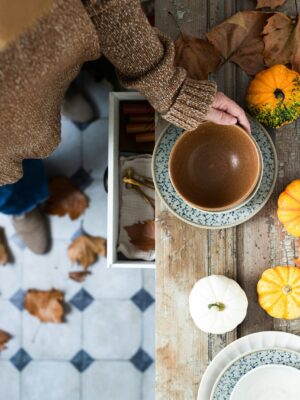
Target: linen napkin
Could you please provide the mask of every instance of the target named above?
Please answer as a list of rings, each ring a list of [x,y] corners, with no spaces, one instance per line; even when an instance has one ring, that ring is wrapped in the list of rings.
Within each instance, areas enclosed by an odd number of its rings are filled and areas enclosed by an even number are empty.
[[[133,168],[136,174],[150,178],[152,177],[151,170],[151,155],[137,155],[139,156],[120,157],[120,224],[118,250],[120,252],[128,259],[139,259],[149,261],[155,260],[155,251],[146,252],[139,249],[131,243],[127,232],[124,227],[148,220],[153,220],[155,216],[154,210],[135,190],[126,188],[123,182],[123,177],[128,168]],[[150,197],[154,198],[155,196],[154,190],[146,188],[141,189]]]

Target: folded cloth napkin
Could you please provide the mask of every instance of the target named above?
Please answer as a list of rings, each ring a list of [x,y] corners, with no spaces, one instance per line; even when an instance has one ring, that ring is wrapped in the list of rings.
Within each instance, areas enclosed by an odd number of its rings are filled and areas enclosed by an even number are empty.
[[[151,178],[151,155],[137,155],[139,156],[120,157],[120,224],[118,250],[120,252],[128,259],[138,259],[150,261],[155,259],[155,251],[142,251],[131,243],[125,227],[141,222],[154,219],[154,210],[135,190],[126,188],[123,179],[126,170],[131,167],[139,175]],[[146,188],[142,188],[145,193],[150,197],[154,198],[155,196],[154,190]]]

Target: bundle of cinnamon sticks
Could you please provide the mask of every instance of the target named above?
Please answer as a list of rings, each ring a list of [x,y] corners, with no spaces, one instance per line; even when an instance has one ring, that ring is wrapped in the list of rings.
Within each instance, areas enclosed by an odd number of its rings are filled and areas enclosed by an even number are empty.
[[[136,143],[146,143],[155,141],[155,114],[153,109],[150,104],[143,102],[139,103],[141,104],[136,103],[130,104],[131,103],[124,104],[123,109],[123,113],[126,118],[125,133],[129,135],[135,135],[135,139]]]

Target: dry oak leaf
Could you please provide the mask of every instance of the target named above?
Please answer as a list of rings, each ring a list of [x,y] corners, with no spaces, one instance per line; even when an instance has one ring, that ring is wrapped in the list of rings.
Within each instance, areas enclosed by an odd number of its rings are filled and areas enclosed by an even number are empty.
[[[264,44],[263,39],[261,34],[267,21],[273,14],[256,11],[243,11],[237,13],[214,28],[207,34],[208,41],[220,52],[226,61],[228,60],[237,64],[249,75],[254,75],[265,68],[263,57]]]
[[[130,226],[124,227],[128,234],[131,243],[140,250],[148,252],[149,251],[155,250],[155,221],[151,220],[148,220],[143,222],[139,222]]]
[[[100,237],[96,237],[88,235],[80,235],[69,245],[68,250],[68,255],[72,263],[76,262],[83,266],[86,269],[95,262],[98,256],[106,256],[106,240]]]
[[[85,210],[89,206],[89,201],[88,197],[79,190],[68,178],[62,176],[58,176],[53,178],[49,182],[49,186],[50,196],[46,203],[45,208],[46,213],[53,215],[63,216],[68,214],[72,220],[78,218]]]
[[[214,48],[214,46],[205,40],[201,39],[185,34],[181,34],[175,43],[175,64],[186,69],[188,77],[192,79],[204,80],[208,79],[209,73],[215,72],[220,65],[222,60],[219,51]]]
[[[87,276],[91,274],[91,272],[89,271],[73,271],[69,272],[69,278],[77,282],[83,282],[86,278]]]
[[[268,67],[279,64],[287,64],[291,61],[293,50],[293,35],[292,35],[295,26],[291,18],[283,13],[277,13],[268,19],[267,23],[263,31],[263,39],[265,46],[263,54],[265,63]]]
[[[6,349],[6,345],[7,343],[12,337],[10,334],[2,330],[0,330],[0,352]]]
[[[64,293],[58,290],[54,289],[47,291],[41,291],[33,289],[29,289],[26,294],[24,300],[24,306],[27,311],[32,315],[38,318],[41,322],[62,323],[64,319]]]
[[[258,9],[266,7],[268,7],[272,9],[276,9],[275,8],[283,5],[286,1],[287,0],[257,0],[257,4],[256,8]]]

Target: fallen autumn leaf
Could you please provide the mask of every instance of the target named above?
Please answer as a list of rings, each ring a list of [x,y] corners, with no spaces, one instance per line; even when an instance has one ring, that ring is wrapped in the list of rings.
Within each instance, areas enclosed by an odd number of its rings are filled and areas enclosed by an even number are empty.
[[[51,215],[55,215],[62,216],[68,214],[72,220],[78,218],[85,210],[88,207],[89,203],[88,197],[84,194],[66,177],[59,176],[54,178],[49,181],[49,188],[50,196],[46,203],[45,208],[45,212]]]
[[[10,334],[2,330],[0,330],[0,352],[6,349],[6,345],[7,343],[12,337]]]
[[[91,272],[89,271],[73,271],[69,272],[69,278],[77,282],[83,282],[86,278],[87,276],[91,274]]]
[[[137,223],[130,226],[125,226],[124,228],[127,232],[131,242],[134,246],[143,251],[150,251],[155,250],[155,221],[151,220],[146,221]]]
[[[41,291],[33,289],[29,289],[26,294],[24,300],[24,308],[32,315],[38,318],[41,322],[58,323],[62,323],[64,319],[64,293],[59,290],[54,289],[47,291]]]
[[[68,248],[68,255],[72,263],[76,262],[83,266],[86,269],[95,262],[98,256],[106,256],[106,240],[100,237],[96,237],[88,235],[81,235],[72,242]]]

